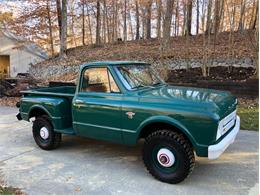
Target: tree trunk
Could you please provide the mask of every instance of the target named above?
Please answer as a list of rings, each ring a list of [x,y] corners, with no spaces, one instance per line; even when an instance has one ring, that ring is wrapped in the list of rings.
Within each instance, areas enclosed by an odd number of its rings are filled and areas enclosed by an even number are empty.
[[[96,44],[98,47],[101,43],[100,32],[101,21],[100,20],[100,0],[97,0],[97,9],[96,24]]]
[[[208,57],[207,53],[208,49],[207,47],[208,45],[206,39],[206,33],[203,33],[203,52],[202,56],[203,60],[202,69],[202,73],[203,77],[205,77],[209,74],[207,72],[208,66]],[[202,15],[201,13],[202,17],[201,21],[202,25],[201,23],[202,28],[202,32],[204,32],[205,28],[206,13],[205,4],[205,0],[203,0],[202,3]]]
[[[74,45],[74,47],[77,47],[76,36],[75,36],[74,21],[74,15],[75,17],[74,12],[74,0],[72,0],[70,8],[71,23],[71,34]]]
[[[186,35],[190,36],[191,34],[191,29],[192,15],[192,0],[188,0],[187,8],[186,13],[187,13],[187,17],[186,17],[187,19],[186,26],[187,24],[186,29],[185,35]]]
[[[102,27],[103,41],[104,45],[106,42],[106,11],[105,13],[106,7],[106,0],[103,0],[103,20]]]
[[[106,21],[106,25],[107,33],[108,43],[112,42],[111,41],[110,27],[110,23],[109,25],[110,21],[108,15],[107,5],[106,4],[106,0],[104,2],[105,15]]]
[[[162,49],[165,50],[163,49],[168,49],[170,46],[171,24],[172,17],[173,11],[173,7],[174,1],[172,0],[167,0],[167,4],[165,16],[163,24],[163,42]]]
[[[146,22],[145,18],[146,12],[145,14],[145,9],[142,9],[142,39],[144,39],[146,35],[146,30],[145,26]]]
[[[115,0],[112,0],[112,42],[116,41],[115,40]]]
[[[127,39],[127,12],[126,14],[127,10],[127,2],[128,1],[124,0],[124,31],[123,29],[124,33],[123,31],[124,36],[124,40],[126,43]]]
[[[54,51],[53,38],[52,27],[51,18],[50,9],[49,0],[47,0],[47,9],[48,23],[50,38],[51,52],[52,58],[54,55]]]
[[[175,29],[176,33],[175,33],[177,37],[179,34],[179,22],[180,24],[179,17],[179,0],[177,0],[176,3],[175,15],[176,21],[176,25]]]
[[[140,30],[139,32],[140,27],[139,12],[139,5],[138,0],[135,1],[136,7],[135,5],[136,11],[136,40],[140,39]]]
[[[186,12],[187,8],[187,4],[188,3],[184,2],[183,9],[183,17],[182,32],[182,36],[184,36],[186,31],[187,23],[187,16]]]
[[[200,5],[199,4],[200,0],[197,0],[196,5],[197,3],[196,7],[197,5],[196,10],[196,34],[199,34],[199,13],[200,11],[199,10],[200,6],[199,8]]]
[[[214,18],[214,31],[215,37],[218,32],[219,27],[220,23],[220,2],[221,2],[220,0],[216,0],[215,3]]]
[[[82,44],[85,45],[85,0],[82,0]]]
[[[205,34],[207,34],[211,33],[211,14],[212,0],[209,0],[207,8],[208,12],[207,11],[207,16],[206,29]]]
[[[134,40],[134,35],[133,31],[132,20],[130,11],[126,14],[128,15],[127,19],[128,17],[128,22],[129,26],[128,24],[129,27],[129,31],[131,36],[131,40]]]
[[[148,0],[148,3],[146,9],[147,9],[146,12],[147,12],[146,19],[146,39],[150,39],[151,37],[151,11],[152,1],[150,0]]]
[[[59,38],[61,39],[62,24],[61,19],[61,4],[60,0],[56,0],[57,15],[58,20],[59,32]]]
[[[93,43],[93,36],[92,32],[91,19],[90,14],[87,6],[87,11],[88,21],[89,35],[91,43],[92,45]]]
[[[115,41],[118,37],[118,4],[116,0],[115,11]]]
[[[157,38],[161,38],[161,19],[162,15],[161,17],[162,13],[161,15],[162,9],[162,1],[161,0],[157,0],[157,14],[158,12],[157,19]]]
[[[66,57],[67,43],[67,0],[62,0],[62,5],[61,22],[62,26],[61,30],[61,34],[60,49],[60,58],[66,58],[67,56]]]
[[[238,31],[242,32],[244,29],[244,25],[243,20],[244,22],[245,7],[246,5],[245,0],[241,0],[241,4],[240,17],[239,22]]]
[[[259,5],[258,0],[256,2],[256,9],[254,13],[253,20],[251,24],[250,30],[251,29],[256,29],[258,17],[258,13]]]

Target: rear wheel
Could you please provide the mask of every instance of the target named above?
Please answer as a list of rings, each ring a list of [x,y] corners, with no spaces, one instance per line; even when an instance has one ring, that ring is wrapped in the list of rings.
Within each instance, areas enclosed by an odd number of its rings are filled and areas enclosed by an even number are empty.
[[[144,163],[149,171],[154,177],[163,182],[175,184],[180,182],[184,180],[192,171],[194,167],[195,161],[193,150],[189,142],[185,139],[183,135],[172,131],[166,130],[159,130],[149,135],[146,139],[143,150],[143,157]]]
[[[46,116],[39,116],[41,117],[37,117],[35,121],[33,122],[33,126],[32,130],[34,139],[37,145],[41,148],[45,150],[51,150],[56,148],[60,145],[61,141],[61,134],[54,131],[53,127],[48,117]]]

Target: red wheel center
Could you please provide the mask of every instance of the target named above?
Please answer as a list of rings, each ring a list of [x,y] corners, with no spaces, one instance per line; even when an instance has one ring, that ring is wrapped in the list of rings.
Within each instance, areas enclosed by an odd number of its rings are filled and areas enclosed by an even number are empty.
[[[162,164],[168,164],[170,160],[168,156],[165,154],[160,154],[159,159]]]

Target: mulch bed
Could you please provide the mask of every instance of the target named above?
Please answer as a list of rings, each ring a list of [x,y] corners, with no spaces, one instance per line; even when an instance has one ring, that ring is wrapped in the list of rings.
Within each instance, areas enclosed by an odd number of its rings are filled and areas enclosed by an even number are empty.
[[[210,70],[210,75],[206,77],[203,77],[201,68],[197,68],[183,69],[170,70],[168,76],[169,80],[167,81],[176,83],[178,82],[187,83],[191,83],[196,82],[199,80],[204,80],[225,81],[243,81],[253,77],[255,74],[255,69],[251,67],[246,68],[244,67],[229,67],[219,66],[217,67],[211,67]]]
[[[210,75],[203,78],[201,68],[182,69],[174,70],[170,70],[168,77],[168,82],[174,85],[194,87],[209,88],[229,91],[235,95],[239,97],[252,98],[258,98],[259,81],[255,74],[255,69],[251,67],[247,68],[241,67],[224,67],[218,66],[220,67],[212,67],[210,70]]]

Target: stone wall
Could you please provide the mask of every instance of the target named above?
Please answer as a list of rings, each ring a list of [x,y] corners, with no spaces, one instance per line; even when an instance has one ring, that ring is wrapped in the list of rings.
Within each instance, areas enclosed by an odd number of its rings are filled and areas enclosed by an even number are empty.
[[[46,78],[54,76],[62,75],[66,73],[74,73],[79,71],[80,65],[68,66],[52,65],[54,66],[33,66],[29,68],[29,73],[31,73],[34,77],[39,78]],[[187,60],[179,59],[166,59],[162,61],[164,62],[157,60],[159,61],[147,59],[143,61],[145,61],[150,63],[156,67],[158,67],[162,65],[166,65],[171,69],[180,69],[188,67],[202,67],[203,64],[201,59],[191,59]],[[253,60],[249,58],[246,58],[242,59],[216,59],[208,63],[212,66],[225,66],[246,67],[255,67],[255,64]]]

